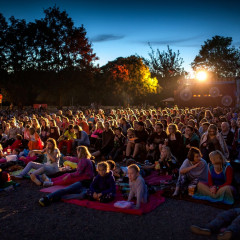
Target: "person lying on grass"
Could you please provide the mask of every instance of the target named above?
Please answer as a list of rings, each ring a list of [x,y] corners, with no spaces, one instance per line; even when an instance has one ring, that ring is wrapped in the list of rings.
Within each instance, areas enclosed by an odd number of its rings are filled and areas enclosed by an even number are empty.
[[[98,175],[95,177],[91,185],[89,190],[87,191],[86,196],[89,200],[95,200],[104,203],[110,202],[110,201],[114,200],[116,194],[116,190],[115,179],[114,179],[112,171],[110,171],[108,162],[99,162],[97,166]]]
[[[215,218],[206,225],[204,227],[195,225],[191,225],[190,229],[194,234],[209,236],[213,234],[218,234],[217,237],[218,240],[240,239],[240,208],[235,208],[219,213]]]

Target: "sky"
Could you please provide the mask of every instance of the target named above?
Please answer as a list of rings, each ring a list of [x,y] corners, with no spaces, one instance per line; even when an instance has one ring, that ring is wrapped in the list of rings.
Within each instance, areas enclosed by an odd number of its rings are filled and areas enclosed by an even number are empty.
[[[240,47],[240,13],[239,15],[240,4],[240,0],[203,0],[199,1],[179,0],[164,1],[160,0],[122,0],[120,1],[108,0],[42,0],[38,1],[34,0],[0,0],[0,11],[6,19],[12,16],[18,19],[25,19],[27,23],[44,17],[43,10],[52,7],[56,4],[62,11],[65,10],[74,21],[75,26],[79,26],[83,24],[87,32],[87,36],[92,43],[94,51],[100,59],[96,62],[101,66],[119,57],[125,57],[136,54],[147,58],[150,51],[148,43],[155,49],[162,51],[167,51],[167,44],[175,51],[179,50],[184,62],[183,66],[186,71],[191,71],[191,63],[206,40],[211,38],[216,35],[227,37],[232,37],[234,47]]]

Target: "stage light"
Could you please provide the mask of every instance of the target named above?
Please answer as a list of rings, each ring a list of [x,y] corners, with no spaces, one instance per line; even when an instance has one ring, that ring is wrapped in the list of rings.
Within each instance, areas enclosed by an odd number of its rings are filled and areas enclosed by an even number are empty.
[[[207,77],[207,75],[205,71],[199,71],[198,73],[197,71],[196,78],[197,80],[201,81],[205,81]]]

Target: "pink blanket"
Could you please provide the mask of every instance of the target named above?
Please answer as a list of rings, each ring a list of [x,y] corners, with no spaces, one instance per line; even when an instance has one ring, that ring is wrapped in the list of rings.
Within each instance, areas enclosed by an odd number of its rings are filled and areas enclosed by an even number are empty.
[[[149,184],[150,185],[159,185],[163,182],[161,181],[165,181],[172,180],[172,176],[170,175],[158,175],[158,172],[156,171],[152,171],[150,175],[144,178],[145,182]]]
[[[144,204],[141,204],[141,208],[139,209],[123,209],[114,207],[115,202],[124,200],[121,195],[121,191],[117,191],[117,193],[116,197],[114,201],[110,203],[100,203],[95,201],[83,200],[74,199],[68,200],[62,200],[65,202],[70,203],[89,208],[92,208],[98,210],[107,211],[118,212],[136,215],[141,215],[152,211],[165,201],[165,199],[162,195],[162,191],[158,191],[154,194],[150,195],[148,203]],[[52,186],[52,187],[41,189],[42,192],[45,192],[50,193],[55,191],[67,187],[65,186]]]

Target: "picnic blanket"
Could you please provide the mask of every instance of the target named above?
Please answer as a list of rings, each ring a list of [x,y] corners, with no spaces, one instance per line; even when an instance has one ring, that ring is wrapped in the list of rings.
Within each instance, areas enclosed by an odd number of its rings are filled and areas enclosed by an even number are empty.
[[[159,175],[159,172],[157,171],[152,171],[150,175],[145,177],[144,179],[147,184],[155,186],[158,185],[160,185],[162,182],[172,180],[172,176],[170,175]]]
[[[117,187],[117,192],[116,197],[114,201],[109,203],[102,203],[95,201],[91,201],[84,199],[85,200],[71,199],[68,200],[64,199],[62,201],[69,203],[75,204],[80,206],[94,209],[104,211],[120,212],[123,213],[135,215],[141,215],[152,211],[165,201],[165,199],[162,195],[162,191],[158,191],[155,193],[149,196],[149,202],[145,204],[141,204],[141,208],[139,209],[125,209],[113,207],[115,202],[124,200],[121,193],[119,189]],[[51,186],[53,187],[46,188],[39,190],[42,192],[50,193],[55,191],[67,187],[65,186]]]
[[[221,209],[227,210],[232,208],[237,202],[235,204],[231,205],[226,204],[219,202],[212,202],[204,200],[196,199],[193,198],[193,197],[186,194],[181,195],[181,194],[177,196],[172,196],[173,192],[174,192],[175,186],[173,183],[172,185],[168,185],[163,191],[163,196],[167,198],[172,198],[172,199],[188,201],[190,202],[202,204],[210,206]],[[239,204],[239,201],[238,202]]]

